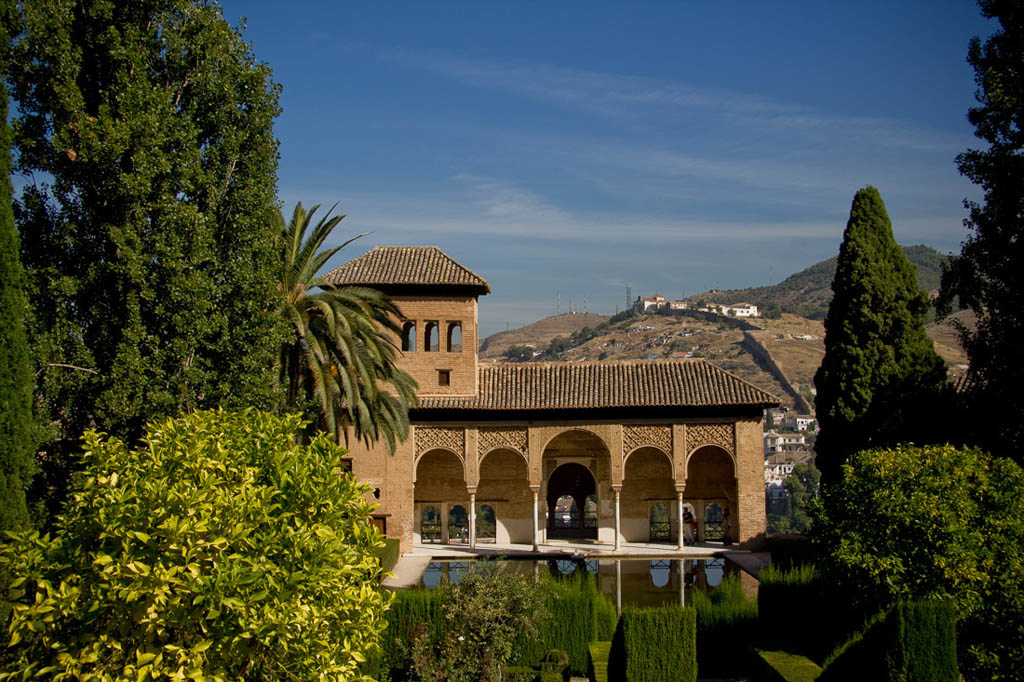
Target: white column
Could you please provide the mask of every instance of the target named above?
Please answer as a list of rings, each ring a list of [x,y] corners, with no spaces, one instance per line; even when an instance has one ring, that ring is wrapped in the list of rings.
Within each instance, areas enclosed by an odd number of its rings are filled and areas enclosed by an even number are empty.
[[[617,487],[613,487],[615,497],[614,528],[615,535],[614,542],[614,550],[620,550],[620,501],[621,487],[615,486]]]
[[[616,603],[617,613],[621,615],[622,610],[621,591],[621,560],[617,559],[615,560],[616,574]]]
[[[539,551],[538,541],[539,529],[538,525],[539,505],[539,487],[532,489],[533,497],[533,551]]]
[[[469,544],[471,549],[475,549],[476,543],[476,505],[475,492],[470,494],[470,503],[469,526]]]
[[[684,546],[685,532],[683,521],[684,508],[683,507],[683,489],[677,489],[677,510],[678,536],[677,549],[682,550]]]
[[[681,607],[685,607],[685,560],[681,557],[677,559],[678,563],[678,572],[680,595],[680,603]]]

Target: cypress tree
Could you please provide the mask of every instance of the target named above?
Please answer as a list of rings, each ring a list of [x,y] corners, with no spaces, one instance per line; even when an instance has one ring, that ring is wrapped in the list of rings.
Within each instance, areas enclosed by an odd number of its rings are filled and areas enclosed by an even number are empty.
[[[821,430],[816,443],[817,463],[826,484],[838,480],[841,466],[852,452],[928,436],[924,426],[935,390],[945,376],[945,365],[923,328],[930,301],[918,287],[916,271],[895,240],[890,221],[879,192],[869,185],[854,196],[832,286],[834,294],[825,323],[825,357],[815,377],[817,415]]]
[[[146,421],[214,405],[271,407],[275,398],[273,366],[283,330],[275,315],[280,297],[274,279],[279,266],[277,238],[270,219],[276,198],[277,143],[272,134],[280,95],[268,66],[256,60],[240,31],[226,24],[219,6],[208,0],[82,0],[24,0],[18,4],[24,28],[13,44],[7,75],[16,107],[13,124],[17,169],[31,179],[16,205],[33,320],[29,330],[39,377],[39,403],[57,427],[66,451],[74,451],[84,428],[94,426],[128,440],[140,436]]]
[[[8,124],[8,96],[6,84],[0,79],[0,530],[24,529],[29,523],[25,494],[34,469],[35,431],[32,410],[32,377],[25,324],[27,305],[23,289],[24,273],[19,257],[19,241],[15,227],[12,206],[13,192],[10,180],[11,136]],[[5,5],[0,11],[0,51],[8,44],[7,28],[10,24]]]

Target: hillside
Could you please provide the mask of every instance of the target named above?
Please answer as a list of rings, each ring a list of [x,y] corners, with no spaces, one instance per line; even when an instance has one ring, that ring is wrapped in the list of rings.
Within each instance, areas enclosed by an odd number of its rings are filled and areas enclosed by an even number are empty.
[[[585,313],[568,313],[560,315],[547,317],[539,321],[523,327],[490,335],[481,342],[479,349],[480,358],[500,358],[508,347],[518,345],[530,346],[538,350],[544,350],[554,337],[568,337],[586,327],[595,328],[607,320],[608,316]]]
[[[694,296],[687,299],[695,302],[703,299],[709,302],[725,304],[744,302],[752,303],[767,311],[774,309],[808,318],[822,319],[832,298],[831,283],[836,270],[837,256],[818,263],[790,276],[779,284],[761,287],[727,290],[715,290]],[[923,245],[901,247],[908,258],[917,268],[919,286],[926,292],[938,290],[941,274],[941,266],[947,257],[931,247]]]

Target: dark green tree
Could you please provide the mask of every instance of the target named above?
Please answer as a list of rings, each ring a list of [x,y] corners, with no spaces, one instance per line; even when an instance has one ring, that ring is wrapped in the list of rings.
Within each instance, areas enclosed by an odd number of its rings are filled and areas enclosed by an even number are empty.
[[[943,361],[938,356],[923,326],[930,302],[918,286],[915,269],[894,239],[891,224],[878,190],[868,185],[854,196],[832,286],[834,294],[825,323],[825,357],[815,376],[817,415],[821,431],[816,444],[817,463],[826,485],[840,477],[840,467],[852,453],[870,447],[878,447],[925,436],[926,411],[946,373]]]
[[[16,211],[34,319],[30,332],[39,378],[38,400],[56,427],[48,456],[74,450],[85,426],[94,426],[132,441],[148,420],[214,405],[270,406],[275,398],[273,368],[283,330],[277,315],[277,237],[269,220],[276,194],[277,143],[272,130],[280,93],[267,66],[257,61],[237,30],[225,23],[219,6],[205,0],[82,1],[25,0],[19,4],[23,29],[14,39],[7,76],[17,108],[13,122],[16,169],[28,179]]]
[[[25,324],[27,304],[24,292],[24,274],[19,256],[19,242],[12,209],[13,191],[10,180],[10,158],[11,136],[7,122],[8,100],[6,85],[0,80],[0,365],[3,369],[0,373],[0,530],[20,529],[28,525],[29,518],[25,494],[34,469],[35,431],[32,409],[32,389],[33,383]],[[4,48],[9,42],[7,31],[11,18],[3,5],[0,9],[0,61],[5,58]]]
[[[506,359],[510,362],[517,363],[532,361],[534,351],[532,347],[523,345],[514,345],[508,347],[503,354]]]
[[[956,158],[960,171],[983,189],[984,203],[964,202],[970,216],[964,221],[970,232],[959,254],[943,274],[940,312],[948,312],[955,297],[978,315],[976,330],[960,329],[970,363],[970,381],[966,404],[976,407],[972,421],[980,427],[969,438],[1024,463],[1024,396],[1020,390],[1024,377],[1024,367],[1019,356],[1024,343],[1024,153],[1024,6],[1011,0],[981,0],[981,14],[999,21],[1000,28],[983,43],[977,36],[971,41],[967,60],[975,70],[977,107],[970,109],[968,119],[975,127],[975,135],[987,144],[987,148],[967,150]]]

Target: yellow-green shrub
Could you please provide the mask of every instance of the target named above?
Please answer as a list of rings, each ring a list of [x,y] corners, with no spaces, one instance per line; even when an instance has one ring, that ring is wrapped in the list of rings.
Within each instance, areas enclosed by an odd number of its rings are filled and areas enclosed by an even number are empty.
[[[388,598],[379,587],[380,566],[373,553],[382,540],[370,521],[372,506],[363,497],[368,490],[343,473],[343,448],[321,436],[307,446],[295,443],[302,424],[298,417],[279,417],[255,411],[235,412],[211,411],[151,424],[137,448],[99,433],[86,433],[81,473],[77,475],[70,500],[52,538],[34,533],[14,534],[0,552],[0,567],[19,577],[12,586],[11,636],[0,679],[35,675],[49,679],[206,677],[212,679],[352,679],[364,653],[376,647]]]

